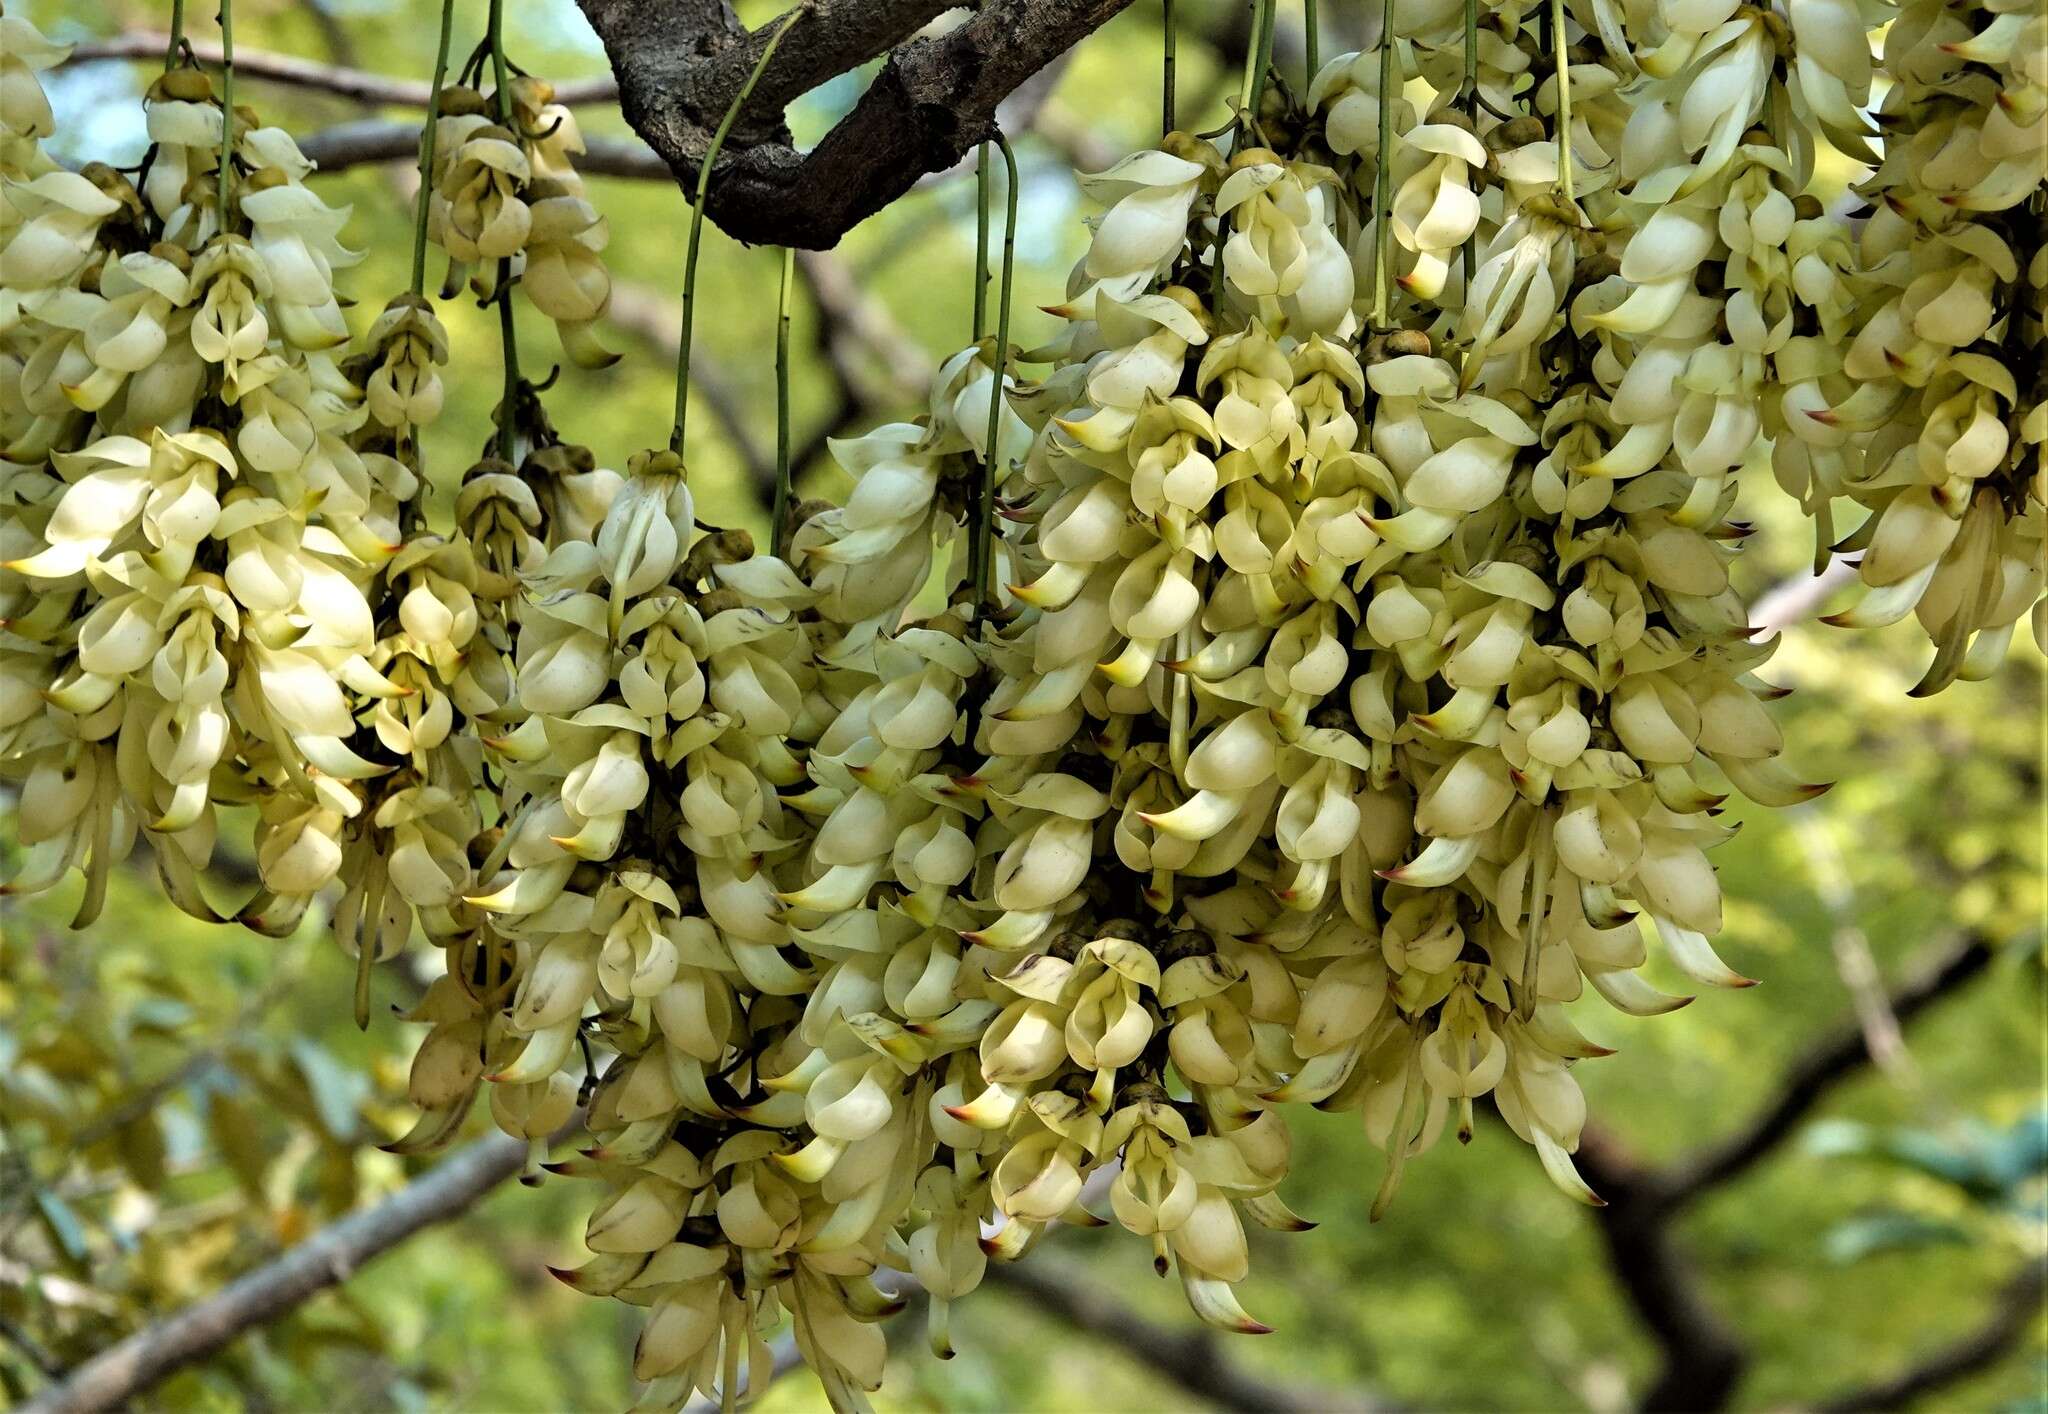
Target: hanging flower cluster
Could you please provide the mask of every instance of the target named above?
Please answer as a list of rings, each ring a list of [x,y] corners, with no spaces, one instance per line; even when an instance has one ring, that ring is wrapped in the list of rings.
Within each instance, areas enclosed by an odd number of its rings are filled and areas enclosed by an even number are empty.
[[[4,429],[7,629],[6,774],[20,783],[18,829],[29,855],[11,889],[43,888],[76,867],[88,878],[78,924],[97,916],[110,868],[143,836],[172,898],[198,917],[217,917],[200,890],[222,805],[256,805],[256,852],[267,893],[249,915],[296,914],[336,874],[343,823],[360,809],[355,783],[376,769],[352,748],[354,695],[392,691],[366,659],[375,641],[366,585],[399,538],[396,504],[410,489],[400,467],[360,456],[351,440],[367,413],[338,361],[349,339],[332,278],[358,258],[337,239],[345,218],[303,183],[311,168],[287,133],[223,105],[204,73],[175,67],[151,86],[145,105],[152,150],[138,183],[100,163],[76,173],[51,167],[29,144],[47,130],[48,108],[26,103],[32,123],[9,140],[24,167],[4,175],[9,376]],[[49,48],[24,41],[9,56],[52,57]]]
[[[448,964],[418,1005],[412,1151],[452,1135],[478,1097],[536,1156],[572,1121],[589,1141],[551,1169],[601,1188],[572,1286],[648,1308],[633,1363],[651,1409],[760,1390],[782,1321],[842,1409],[881,1383],[889,1269],[916,1277],[943,1353],[950,1306],[1058,1222],[1126,1227],[1212,1325],[1264,1331],[1238,1302],[1250,1223],[1290,1231],[1288,1104],[1352,1112],[1388,1157],[1376,1215],[1414,1157],[1490,1103],[1570,1197],[1597,1203],[1572,1165],[1586,1112],[1573,1067],[1603,1053],[1566,1016],[1586,988],[1632,1016],[1683,1006],[1640,975],[1653,951],[1697,986],[1747,986],[1717,955],[1719,806],[1734,792],[1776,806],[1817,794],[1782,763],[1759,643],[1733,590],[1735,472],[1759,452],[1871,587],[1845,622],[1919,617],[1937,649],[1924,689],[1989,672],[2042,586],[2041,374],[2048,93],[2039,17],[1912,2],[1886,13],[1881,155],[1865,118],[1877,79],[1866,6],[1794,0],[1785,17],[1727,3],[1486,5],[1469,33],[1458,5],[1387,6],[1391,46],[1332,59],[1298,101],[1255,73],[1227,144],[1179,132],[1082,183],[1101,208],[1050,342],[1026,355],[985,337],[939,368],[926,414],[832,446],[851,494],[794,506],[773,553],[698,519],[681,451],[643,451],[619,475],[557,436],[531,386],[509,378],[494,448],[462,476],[452,532],[427,526],[415,434],[441,407],[448,340],[420,290],[394,299],[350,358],[331,275],[353,259],[289,137],[223,108],[196,69],[174,68],[151,89],[148,171],[53,168],[35,70],[59,52],[6,19],[0,505],[0,773],[18,784],[24,890],[86,871],[85,921],[139,831],[176,902],[199,915],[219,804],[254,805],[263,893],[233,913],[279,931],[337,883],[336,931],[363,969],[424,934]],[[523,75],[489,101],[460,86],[440,94],[422,229],[450,256],[449,285],[501,302],[523,289],[582,361],[609,296],[602,228],[570,169],[574,121]],[[1867,220],[1832,215],[1808,192],[1821,142],[1874,163]]]
[[[429,232],[450,260],[441,295],[450,298],[467,285],[480,300],[492,300],[501,281],[516,281],[522,293],[557,326],[565,353],[580,367],[603,367],[617,360],[598,343],[593,325],[609,310],[612,284],[600,256],[609,239],[609,226],[587,199],[572,160],[586,150],[573,110],[554,101],[551,84],[521,73],[489,96],[459,85],[441,91],[435,129]]]
[[[1854,389],[1838,404],[1805,409],[1848,453],[1839,489],[1872,512],[1843,544],[1861,552],[1860,574],[1871,593],[1840,622],[1881,625],[1914,613],[1938,650],[1915,694],[1990,675],[2002,660],[2018,619],[2033,607],[2036,642],[2048,641],[2042,591],[2048,481],[2041,455],[2048,433],[2044,309],[2048,309],[2048,247],[2042,173],[2048,168],[2048,17],[2033,10],[1903,3],[1884,38],[1883,68],[1892,81],[1877,117],[1886,136],[1881,163],[1861,191],[1873,207],[1855,248],[1862,321],[1841,358],[1841,375]]]

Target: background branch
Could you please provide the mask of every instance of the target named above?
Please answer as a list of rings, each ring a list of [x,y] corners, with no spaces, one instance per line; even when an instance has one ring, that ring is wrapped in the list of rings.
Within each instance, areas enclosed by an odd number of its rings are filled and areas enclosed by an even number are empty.
[[[2036,1317],[2048,1295],[2048,1270],[2038,1258],[2032,1259],[2000,1290],[1989,1318],[1975,1330],[1923,1358],[1894,1377],[1829,1399],[1816,1407],[1824,1414],[1857,1414],[1904,1409],[1917,1400],[1992,1366],[2033,1333]]]
[[[235,56],[236,76],[318,92],[372,106],[428,107],[431,95],[431,84],[237,45]],[[165,31],[129,30],[110,38],[79,43],[60,67],[95,62],[130,60],[161,65],[171,37]],[[609,76],[555,84],[555,101],[572,106],[614,102],[618,95],[617,81]],[[191,40],[193,55],[202,65],[219,66],[222,56],[218,42]],[[419,130],[414,126],[410,140],[415,157]]]
[[[1847,560],[1836,557],[1818,574],[1803,572],[1776,583],[1758,595],[1748,610],[1753,636],[1777,633],[1812,617],[1835,589],[1848,585],[1856,579],[1856,568]]]
[[[68,1414],[119,1407],[179,1369],[214,1354],[249,1329],[280,1319],[317,1292],[345,1281],[359,1267],[421,1229],[461,1214],[498,1184],[520,1172],[528,1146],[501,1134],[473,1143],[377,1205],[340,1220],[208,1298],[134,1334],[88,1360],[22,1406],[25,1414]]]
[[[1707,1303],[1697,1275],[1678,1243],[1674,1220],[1686,1205],[1714,1188],[1732,1181],[1781,1146],[1830,1091],[1872,1058],[1865,1026],[1852,1020],[1815,1045],[1789,1067],[1772,1096],[1746,1126],[1687,1157],[1658,1168],[1638,1163],[1615,1136],[1589,1125],[1575,1159],[1582,1174],[1608,1204],[1594,1213],[1615,1280],[1660,1347],[1660,1369],[1639,1403],[1644,1411],[1720,1409],[1731,1401],[1750,1361],[1740,1335]],[[1887,1012],[1902,1024],[1981,973],[1993,957],[1988,939],[1970,935],[1912,975],[1888,994]],[[1995,1352],[1977,1365],[1959,1365],[1953,1379],[1996,1358]]]
[[[1709,1189],[1734,1179],[1774,1150],[1833,1089],[1871,1059],[1867,1035],[1861,1025],[1851,1021],[1807,1050],[1787,1071],[1771,1100],[1740,1130],[1667,1168],[1656,1180],[1656,1200],[1667,1209],[1677,1209]],[[1917,971],[1889,993],[1889,1012],[1900,1023],[1905,1023],[1982,972],[1992,960],[1993,948],[1983,936],[1969,935]]]
[[[1729,1403],[1748,1366],[1748,1356],[1738,1335],[1707,1302],[1695,1270],[1678,1245],[1669,1209],[1659,1200],[1660,1176],[1632,1160],[1618,1140],[1601,1129],[1588,1128],[1575,1159],[1582,1175],[1607,1204],[1593,1214],[1616,1282],[1659,1348],[1659,1369],[1638,1403],[1643,1411],[1700,1411],[1721,1409]]]
[[[1359,1414],[1393,1410],[1396,1406],[1356,1393],[1293,1391],[1253,1376],[1225,1356],[1212,1331],[1194,1323],[1178,1330],[1153,1323],[1100,1289],[1078,1269],[1034,1252],[1026,1262],[990,1262],[984,1283],[1019,1296],[1038,1313],[1100,1339],[1190,1393],[1226,1409],[1277,1414]]]
[[[309,133],[298,139],[301,150],[325,175],[369,163],[417,163],[420,140],[420,125],[396,120],[367,119],[337,124]],[[630,139],[585,135],[586,153],[574,160],[578,173],[643,180],[668,180],[671,172],[645,145]]]
[[[862,422],[917,404],[929,382],[933,364],[924,350],[861,285],[839,257],[825,252],[803,252],[797,266],[815,311],[812,347],[828,370],[831,398],[824,417],[792,447],[791,466],[796,477],[826,452],[829,440],[852,434]],[[772,504],[775,478],[773,451],[762,444],[743,395],[722,363],[700,351],[691,364],[694,385],[718,419],[744,468],[749,488],[763,508]],[[669,354],[674,352],[680,315],[679,304],[654,288],[621,282],[615,284],[612,322]]]

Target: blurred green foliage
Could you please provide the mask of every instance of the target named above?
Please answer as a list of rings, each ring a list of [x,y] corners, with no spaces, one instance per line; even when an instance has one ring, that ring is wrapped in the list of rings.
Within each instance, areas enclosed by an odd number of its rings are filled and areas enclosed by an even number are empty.
[[[1852,1011],[1831,937],[1853,924],[1887,976],[1967,928],[1999,947],[1991,969],[1908,1030],[1914,1087],[1866,1069],[1835,1093],[1803,1136],[1687,1212],[1678,1229],[1706,1296],[1752,1351],[1742,1405],[1778,1409],[1855,1388],[1976,1327],[2013,1269],[2042,1259],[2044,1238],[2042,673],[2038,648],[2023,642],[2000,680],[1911,701],[1921,653],[1911,629],[1860,636],[1804,625],[1789,633],[1769,676],[1798,691],[1780,707],[1793,761],[1839,788],[1795,812],[1731,805],[1743,831],[1717,854],[1730,904],[1722,955],[1765,985],[1643,1022],[1584,1005],[1581,1026],[1625,1055],[1580,1069],[1597,1122],[1642,1160],[1666,1161],[1736,1127],[1770,1096],[1791,1059]],[[416,1029],[394,1020],[425,980],[401,965],[379,971],[369,1033],[350,1025],[351,968],[316,919],[283,943],[184,918],[139,870],[118,877],[105,918],[84,937],[65,930],[75,891],[0,907],[0,1390],[34,1388],[36,1360],[65,1366],[251,1268],[343,1210],[390,1192],[424,1165],[374,1147],[405,1130],[404,1075]],[[1653,1371],[1655,1349],[1611,1275],[1591,1218],[1556,1195],[1525,1149],[1493,1125],[1419,1159],[1385,1222],[1364,1219],[1381,1163],[1351,1117],[1303,1118],[1286,1200],[1322,1225],[1305,1236],[1258,1231],[1246,1305],[1280,1333],[1230,1342],[1228,1357],[1291,1387],[1379,1395],[1416,1409],[1622,1409]],[[585,1195],[563,1182],[506,1189],[147,1398],[160,1408],[611,1410],[628,1404],[632,1311],[562,1289],[542,1268],[577,1260]],[[1188,1397],[1141,1362],[988,1289],[955,1316],[959,1358],[941,1365],[906,1338],[880,1406],[892,1410],[1184,1408]],[[972,182],[935,183],[855,230],[839,252],[867,291],[935,359],[967,337]],[[420,77],[431,66],[432,0],[242,1],[239,42]],[[762,444],[773,443],[773,255],[710,237],[697,342],[737,392]],[[1122,152],[1151,136],[1160,10],[1141,3],[1077,52],[1052,99],[1055,116]],[[605,373],[565,368],[547,400],[563,432],[614,465],[665,433],[672,387],[664,353],[613,330],[628,359]],[[592,195],[611,220],[609,263],[639,326],[672,322],[685,204],[669,187],[598,179]],[[1018,338],[1040,342],[1084,233],[1068,159],[1036,139],[1025,143]],[[484,439],[499,386],[494,321],[461,299],[441,306],[456,348],[447,413],[428,438],[428,466],[444,497]],[[363,167],[324,180],[353,210],[355,318],[366,323],[406,278],[410,218],[400,173]],[[138,157],[140,67],[115,62],[68,69],[53,86],[69,155]],[[1078,1231],[1057,1239],[1060,1256],[1145,1315],[1177,1330],[1192,1320],[1138,1243]],[[601,73],[604,59],[570,0],[511,6],[516,57],[552,78]],[[1811,530],[1763,475],[1744,494],[1759,530],[1741,572],[1753,594],[1809,561]],[[1991,1370],[1941,1392],[1939,1408],[2043,1408],[2045,1330],[2037,1312],[2021,1345]],[[764,516],[725,432],[700,411],[691,472],[707,520],[761,526]],[[163,23],[165,6],[39,0],[22,8],[56,38],[79,39]],[[364,116],[353,104],[251,83],[246,97],[296,132]],[[798,441],[834,401],[805,308],[795,330]],[[1215,54],[1191,39],[1180,46],[1183,123],[1218,117]],[[858,90],[841,79],[798,105],[799,136],[820,133]],[[771,1391],[769,1410],[821,1409],[817,1387],[799,1376]],[[522,329],[523,366],[542,371],[559,358],[550,329]],[[1219,22],[1226,6],[1182,1],[1190,35]],[[624,134],[617,112],[586,110],[587,133]],[[1328,6],[1326,53],[1358,18]],[[802,489],[844,490],[821,464]]]

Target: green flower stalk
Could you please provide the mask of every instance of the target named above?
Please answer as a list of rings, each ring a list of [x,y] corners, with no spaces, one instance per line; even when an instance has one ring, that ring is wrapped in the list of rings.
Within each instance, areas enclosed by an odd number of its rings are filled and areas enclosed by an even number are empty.
[[[713,170],[728,135],[785,35],[808,10],[800,6],[793,8],[772,33],[760,56],[720,121],[700,166],[687,240],[676,371],[675,411],[669,447],[680,456],[685,451],[690,383],[689,374],[697,268],[704,215]]]

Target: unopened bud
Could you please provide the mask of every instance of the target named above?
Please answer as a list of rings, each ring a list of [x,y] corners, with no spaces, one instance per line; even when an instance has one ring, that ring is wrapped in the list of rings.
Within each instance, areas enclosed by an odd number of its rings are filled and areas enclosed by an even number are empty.
[[[1485,137],[1487,147],[1497,153],[1505,153],[1545,140],[1548,135],[1541,120],[1530,115],[1521,115],[1500,124],[1488,132]]]
[[[147,98],[152,101],[207,102],[214,97],[210,78],[200,69],[182,67],[167,71],[149,87]]]

